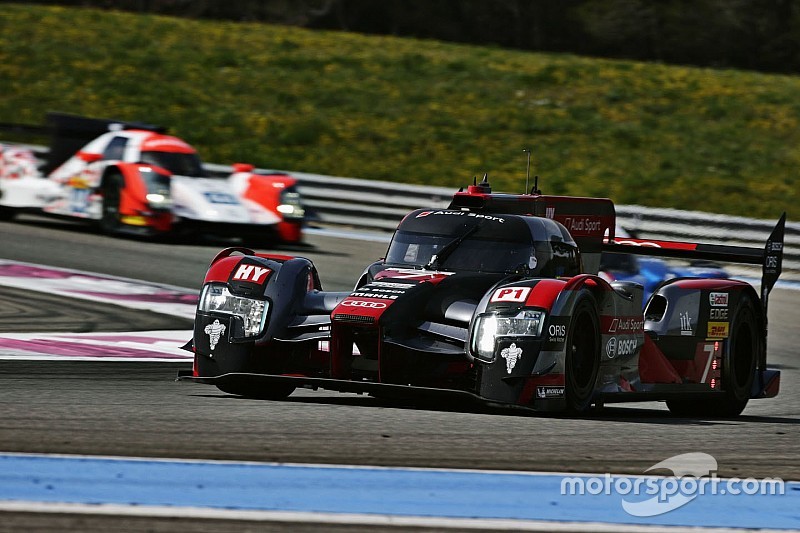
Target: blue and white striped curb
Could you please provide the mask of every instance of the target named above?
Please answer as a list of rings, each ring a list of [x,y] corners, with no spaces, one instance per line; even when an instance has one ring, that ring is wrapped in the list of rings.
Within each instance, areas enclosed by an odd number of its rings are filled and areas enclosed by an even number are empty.
[[[294,513],[298,517],[338,515],[343,516],[447,519],[460,521],[481,520],[513,521],[519,526],[544,522],[552,524],[567,522],[581,524],[594,531],[590,525],[661,526],[790,530],[800,528],[800,483],[787,481],[783,495],[699,494],[685,505],[661,515],[641,518],[627,514],[621,505],[625,496],[611,492],[584,496],[564,494],[563,485],[566,478],[604,479],[600,476],[518,472],[252,463],[5,454],[0,455],[0,510],[19,510],[27,505],[46,511],[47,505],[110,506],[124,515],[124,508],[152,509],[197,509],[214,510],[235,519],[254,512]],[[637,479],[651,480],[660,486],[674,479],[645,476],[604,475],[619,486],[624,478],[634,485]]]

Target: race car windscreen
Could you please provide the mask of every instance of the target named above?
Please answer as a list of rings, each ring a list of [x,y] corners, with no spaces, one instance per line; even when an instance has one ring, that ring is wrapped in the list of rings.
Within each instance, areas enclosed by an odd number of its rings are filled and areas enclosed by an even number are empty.
[[[193,153],[165,152],[161,151],[141,151],[141,162],[158,166],[170,171],[174,175],[193,177],[201,177],[205,176],[201,161],[198,155]]]
[[[461,241],[438,266],[446,270],[506,273],[514,272],[529,265],[530,259],[534,253],[531,243],[508,241],[470,236]],[[423,267],[430,264],[432,257],[453,241],[453,236],[434,235],[414,232],[396,231],[387,253],[386,263],[414,267]]]

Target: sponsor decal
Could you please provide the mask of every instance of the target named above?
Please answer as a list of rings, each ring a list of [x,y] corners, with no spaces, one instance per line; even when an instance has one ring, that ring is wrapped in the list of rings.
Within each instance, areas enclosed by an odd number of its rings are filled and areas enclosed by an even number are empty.
[[[767,256],[766,259],[765,263],[765,267],[768,269],[775,270],[778,268],[778,257],[776,256]]]
[[[548,332],[550,337],[549,340],[551,342],[565,342],[566,332],[567,327],[566,324],[551,324],[548,328]]]
[[[126,215],[120,217],[120,223],[124,224],[136,226],[148,226],[149,222],[147,218],[143,216]]]
[[[727,321],[728,317],[729,309],[719,309],[711,308],[709,316],[710,320],[719,321]]]
[[[207,191],[203,193],[203,194],[206,199],[209,203],[215,204],[228,205],[238,205],[239,203],[237,199],[233,195],[223,192],[211,191]]]
[[[482,219],[500,223],[506,222],[503,218],[491,215],[464,211],[453,211],[439,210],[437,211],[424,211],[416,215],[415,218],[423,218],[421,217],[444,215],[465,217]]]
[[[542,350],[558,350],[562,349],[566,340],[569,317],[551,317],[546,331],[547,333],[547,341]]]
[[[546,207],[546,218],[553,219],[554,219],[555,215],[555,207]]]
[[[708,338],[727,338],[729,335],[729,322],[708,322],[708,326],[707,335]]]
[[[525,302],[531,290],[531,287],[505,287],[495,290],[490,299],[490,303],[503,302],[516,302],[518,303]]]
[[[564,224],[573,235],[593,235],[604,232],[605,228],[599,217],[589,216],[583,217],[564,217]]]
[[[387,307],[387,304],[383,302],[373,302],[361,300],[345,300],[339,305],[350,307],[355,307],[371,309],[383,309]]]
[[[607,331],[609,333],[639,333],[643,331],[644,327],[644,319],[640,317],[623,317],[612,319]]]
[[[693,335],[693,329],[692,322],[693,320],[688,311],[680,313],[679,318],[680,316],[681,334],[683,336],[689,336]]]
[[[711,292],[709,296],[709,302],[711,307],[727,307],[729,300],[729,293]]]
[[[351,293],[351,296],[369,298],[383,299],[392,300],[396,300],[400,295],[393,295],[381,293],[364,291],[365,290],[361,290]]]
[[[771,242],[769,247],[768,247],[770,251],[775,252],[784,250],[783,249],[783,243],[781,242]]]
[[[398,283],[390,282],[374,281],[364,286],[351,294],[351,296],[382,299],[395,300],[410,289],[417,285],[414,283]]]
[[[565,393],[565,387],[561,386],[537,386],[536,391],[536,397],[540,399],[553,398],[557,398],[564,397]]]
[[[523,352],[521,348],[517,347],[515,343],[512,343],[510,346],[501,350],[501,357],[506,360],[507,373],[511,374],[516,364],[522,357]]]
[[[238,281],[251,282],[261,284],[271,272],[271,269],[250,264],[240,264],[232,279]]]
[[[368,287],[373,288],[375,287],[391,289],[401,289],[404,291],[416,285],[414,284],[389,282],[379,281],[374,281],[369,283]]]
[[[91,185],[86,177],[82,175],[78,175],[68,178],[66,185],[73,188],[78,189],[87,189],[91,187]]]
[[[622,357],[631,355],[635,353],[638,347],[638,341],[634,338],[623,338],[611,337],[606,344],[606,354],[609,359],[613,359],[616,357]]]
[[[609,339],[606,345],[606,353],[608,358],[612,359],[616,356],[617,338],[613,337]]]
[[[214,322],[208,325],[204,328],[204,332],[209,335],[210,350],[213,351],[220,339],[222,334],[224,334],[226,327],[225,325],[220,323],[219,319],[215,319]]]
[[[388,268],[383,272],[389,272],[398,273],[390,275],[391,279],[427,280],[441,276],[449,276],[454,274],[454,272],[439,271],[433,272],[415,269],[393,268]]]

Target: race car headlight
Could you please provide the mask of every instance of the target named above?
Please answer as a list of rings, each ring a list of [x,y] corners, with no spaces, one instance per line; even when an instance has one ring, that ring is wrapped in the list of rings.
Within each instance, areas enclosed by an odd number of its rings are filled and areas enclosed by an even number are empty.
[[[473,336],[471,346],[472,353],[481,358],[491,360],[494,355],[496,339],[500,337],[540,337],[542,331],[545,315],[543,311],[524,309],[514,316],[506,316],[494,314],[486,314],[479,316],[473,329]]]
[[[227,287],[223,285],[209,284],[203,290],[198,309],[204,312],[216,312],[240,317],[243,321],[245,337],[257,336],[263,331],[269,305],[267,301],[242,297],[231,294]]]
[[[300,194],[290,188],[281,192],[280,197],[280,204],[276,207],[277,211],[283,215],[285,219],[300,219],[304,217],[305,213],[301,203]]]
[[[146,199],[151,207],[154,209],[166,209],[172,207],[172,200],[168,194],[156,193],[149,193],[146,195]]]

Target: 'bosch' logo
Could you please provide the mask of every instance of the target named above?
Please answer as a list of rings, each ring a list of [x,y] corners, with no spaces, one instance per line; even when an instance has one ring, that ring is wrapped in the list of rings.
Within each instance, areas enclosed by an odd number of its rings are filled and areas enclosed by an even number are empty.
[[[382,309],[387,307],[387,304],[382,302],[372,302],[360,300],[347,300],[341,303],[342,306],[356,307],[372,309]]]

